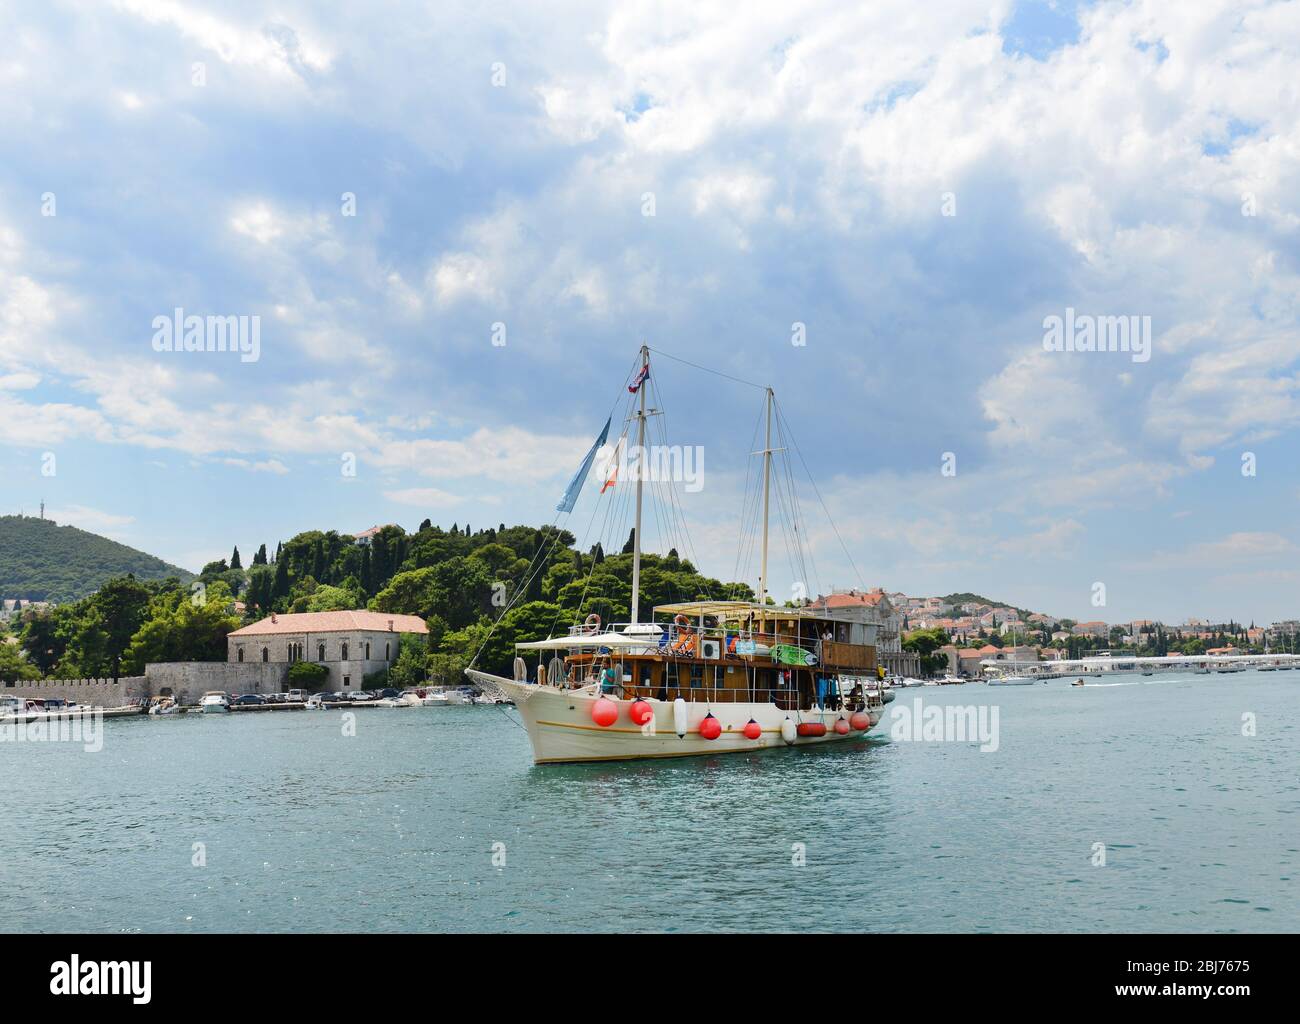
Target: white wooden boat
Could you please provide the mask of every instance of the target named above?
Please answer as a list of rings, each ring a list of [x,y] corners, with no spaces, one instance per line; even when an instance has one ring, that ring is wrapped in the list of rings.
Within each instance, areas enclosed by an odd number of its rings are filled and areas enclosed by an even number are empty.
[[[518,644],[514,679],[470,667],[465,674],[479,686],[516,704],[538,764],[666,758],[816,746],[859,739],[881,720],[885,703],[876,673],[874,646],[826,639],[852,629],[832,611],[768,604],[768,518],[772,472],[773,440],[773,390],[765,388],[766,430],[763,455],[761,564],[756,601],[696,600],[655,607],[648,623],[639,613],[643,474],[637,475],[629,622],[606,627],[595,613],[564,635]],[[627,390],[641,397],[628,420],[637,424],[636,450],[645,452],[646,404],[649,352],[643,345],[639,373]],[[569,512],[609,428],[608,422],[558,508]]]

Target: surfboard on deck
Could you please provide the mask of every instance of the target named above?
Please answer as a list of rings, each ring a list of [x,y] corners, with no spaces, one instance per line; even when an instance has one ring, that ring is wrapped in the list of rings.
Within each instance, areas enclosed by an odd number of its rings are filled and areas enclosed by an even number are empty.
[[[792,665],[816,665],[816,656],[803,648],[791,645],[780,644],[772,648],[772,658],[781,664]]]

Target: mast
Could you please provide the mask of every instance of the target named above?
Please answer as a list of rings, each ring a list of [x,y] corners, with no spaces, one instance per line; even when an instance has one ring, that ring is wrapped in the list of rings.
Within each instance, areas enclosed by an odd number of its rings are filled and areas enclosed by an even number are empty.
[[[639,620],[639,587],[641,564],[641,534],[645,451],[646,395],[648,388],[647,381],[643,379],[639,388],[639,403],[637,441],[637,463],[636,500],[633,545],[633,561],[631,605],[631,624],[636,625]],[[649,350],[647,345],[643,343],[641,350],[643,373],[649,362]]]
[[[763,519],[761,561],[759,585],[759,605],[766,609],[767,583],[769,516],[770,473],[772,451],[771,444],[771,424],[773,391],[770,385],[766,390],[766,425],[764,455],[763,498]]]

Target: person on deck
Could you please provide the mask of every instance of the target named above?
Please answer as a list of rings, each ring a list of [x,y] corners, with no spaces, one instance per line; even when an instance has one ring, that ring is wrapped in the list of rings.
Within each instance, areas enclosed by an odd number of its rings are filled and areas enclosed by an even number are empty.
[[[617,672],[611,660],[607,658],[600,674],[600,689],[602,693],[615,693],[618,688],[618,677]]]

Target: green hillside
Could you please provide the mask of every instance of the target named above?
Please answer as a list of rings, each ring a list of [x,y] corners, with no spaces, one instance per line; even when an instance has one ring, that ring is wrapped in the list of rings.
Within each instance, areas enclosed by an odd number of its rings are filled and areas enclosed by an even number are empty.
[[[0,599],[47,600],[62,603],[77,600],[95,591],[108,579],[130,573],[140,579],[151,580],[174,576],[186,582],[193,574],[145,553],[92,533],[70,526],[59,526],[51,520],[19,516],[0,516]]]
[[[943,602],[957,606],[966,603],[971,603],[1010,608],[1014,609],[1025,618],[1034,613],[1029,610],[1004,602],[990,600],[980,595],[968,592],[948,594],[939,598]]]

